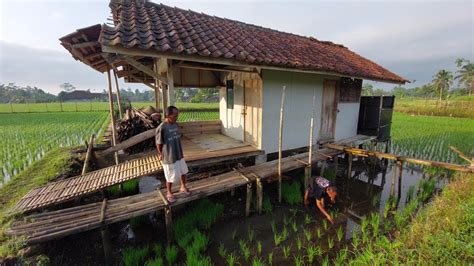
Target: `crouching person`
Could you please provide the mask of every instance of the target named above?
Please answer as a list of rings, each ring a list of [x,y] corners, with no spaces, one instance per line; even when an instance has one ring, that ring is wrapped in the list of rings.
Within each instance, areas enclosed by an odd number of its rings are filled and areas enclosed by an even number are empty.
[[[309,185],[305,192],[304,201],[305,205],[309,205],[310,199],[315,199],[315,203],[318,208],[325,217],[334,225],[334,221],[330,214],[327,212],[327,208],[335,204],[337,193],[337,189],[335,185],[330,182],[330,181],[323,177],[314,177],[309,183]]]
[[[166,180],[167,198],[168,202],[172,203],[176,201],[172,191],[172,185],[180,178],[181,185],[180,190],[185,196],[189,196],[190,192],[186,186],[186,175],[188,172],[188,168],[184,159],[178,124],[176,123],[179,113],[178,109],[174,106],[169,106],[167,109],[167,114],[165,120],[157,127],[155,139],[159,156],[163,166],[164,173]]]

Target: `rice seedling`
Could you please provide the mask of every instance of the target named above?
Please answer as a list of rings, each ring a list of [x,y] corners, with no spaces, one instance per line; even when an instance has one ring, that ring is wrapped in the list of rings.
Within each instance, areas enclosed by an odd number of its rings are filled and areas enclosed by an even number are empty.
[[[323,226],[326,231],[328,228],[328,222],[325,218],[323,221]]]
[[[195,252],[191,249],[187,249],[186,252],[186,260],[185,264],[188,265],[194,265],[207,266],[211,266],[212,264],[210,257],[200,255],[200,254]]]
[[[227,250],[225,248],[223,243],[220,243],[219,247],[218,248],[218,252],[219,256],[222,256],[220,257],[225,258],[227,255]]]
[[[327,255],[323,258],[323,259],[321,263],[322,266],[329,266],[329,259]]]
[[[334,262],[335,265],[344,265],[344,262],[347,258],[348,251],[347,248],[343,248],[337,253],[336,257],[333,262]]]
[[[246,261],[248,261],[250,257],[250,249],[247,244],[244,240],[240,240],[239,243],[240,248],[244,257]]]
[[[264,212],[268,214],[269,213],[271,213],[273,209],[272,206],[270,199],[270,197],[269,196],[265,196],[263,199],[262,206]]]
[[[230,253],[228,256],[227,254],[226,261],[228,265],[229,266],[233,266],[237,264],[237,260],[236,255],[235,257],[233,253]]]
[[[369,222],[367,218],[367,217],[364,216],[361,221],[361,222],[360,226],[361,230],[362,233],[366,232],[366,230],[368,226]]]
[[[291,224],[292,229],[294,233],[296,233],[298,229],[297,226],[297,224],[295,220],[293,220],[293,222]]]
[[[282,185],[282,197],[283,201],[291,205],[297,204],[301,204],[303,201],[303,199],[301,191],[301,186],[300,182],[296,181],[291,181],[293,182],[283,182]]]
[[[306,239],[308,242],[311,241],[312,237],[312,234],[310,230],[303,229],[304,234],[306,238]]]
[[[282,241],[283,241],[281,237],[281,235],[276,232],[274,232],[273,235],[275,246],[279,246]]]
[[[319,238],[320,239],[322,235],[322,233],[320,229],[321,228],[317,228],[316,231],[317,238]]]
[[[249,227],[248,230],[248,238],[249,242],[252,242],[254,240],[255,234],[254,230]]]
[[[268,261],[269,265],[272,265],[273,263],[273,252],[270,252],[268,255]]]
[[[154,253],[155,256],[161,256],[162,250],[162,245],[160,244],[154,244],[152,247],[152,249]]]
[[[331,249],[334,247],[334,241],[332,237],[330,236],[328,236],[328,248]]]
[[[307,225],[311,223],[312,221],[311,217],[307,214],[306,214],[304,219],[304,223]]]
[[[289,219],[288,218],[285,213],[283,217],[283,222],[284,226],[286,226],[290,224],[291,220]]]
[[[143,265],[148,266],[162,266],[164,265],[163,258],[161,257],[155,257],[154,259],[150,260],[149,260]]]
[[[237,231],[235,228],[232,232],[231,237],[232,240],[235,240],[237,232]]]
[[[391,230],[392,226],[392,222],[388,220],[385,220],[383,224],[384,232],[389,232]]]
[[[357,249],[358,245],[359,247],[360,241],[358,234],[356,230],[353,230],[352,233],[352,245],[354,249]]]
[[[300,238],[298,236],[296,240],[297,248],[299,250],[303,249],[302,248],[302,242]]]
[[[257,257],[254,257],[253,261],[252,262],[252,266],[263,266],[264,264],[264,263],[261,258]]]
[[[288,232],[286,227],[285,225],[281,234],[282,241],[286,240],[288,236]]]
[[[122,258],[124,265],[129,266],[136,265],[140,265],[144,263],[147,256],[148,256],[149,252],[149,246],[145,246],[141,248],[126,248],[122,253]]]
[[[294,262],[295,266],[300,266],[304,265],[304,260],[302,256],[300,255],[295,255],[294,258]]]
[[[262,250],[262,246],[261,241],[257,241],[257,251],[259,255],[261,254]]]
[[[290,252],[290,248],[292,247],[288,246],[283,246],[283,254],[285,259],[288,259]]]
[[[307,259],[308,257],[308,262],[313,265],[314,259],[317,256],[321,256],[322,254],[322,250],[320,246],[310,245],[306,248]]]
[[[336,233],[338,241],[339,242],[341,242],[343,238],[344,234],[342,227],[341,225],[337,230]]]
[[[275,234],[276,230],[276,223],[274,219],[273,218],[270,222],[272,230],[272,232],[274,232]]]
[[[166,247],[165,252],[165,257],[168,263],[168,265],[172,265],[176,262],[178,255],[178,250],[176,246],[174,245],[170,245]]]
[[[386,220],[390,211],[390,209],[391,205],[389,201],[387,201],[384,206],[383,214],[384,220]]]
[[[375,237],[377,237],[379,233],[380,221],[380,217],[378,213],[372,213],[371,218],[371,223],[373,235]]]
[[[374,196],[371,201],[372,205],[373,206],[375,207],[380,201],[380,197],[376,196]]]
[[[197,230],[194,230],[192,233],[193,237],[193,241],[191,245],[192,249],[198,254],[201,252],[205,251],[209,242],[209,238],[204,234]]]

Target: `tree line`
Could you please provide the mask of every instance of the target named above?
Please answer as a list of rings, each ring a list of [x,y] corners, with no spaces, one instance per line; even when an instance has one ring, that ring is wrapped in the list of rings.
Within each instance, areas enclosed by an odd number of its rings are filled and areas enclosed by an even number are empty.
[[[410,88],[406,88],[402,86],[395,86],[390,93],[380,88],[375,88],[370,84],[364,84],[362,88],[362,95],[367,96],[376,96],[392,94],[400,98],[408,97],[431,98],[438,98],[440,101],[449,97],[458,96],[473,95],[474,91],[474,64],[469,60],[460,57],[456,62],[457,69],[454,73],[444,69],[438,71],[433,77],[432,82],[418,87]],[[452,86],[457,82],[456,87]]]

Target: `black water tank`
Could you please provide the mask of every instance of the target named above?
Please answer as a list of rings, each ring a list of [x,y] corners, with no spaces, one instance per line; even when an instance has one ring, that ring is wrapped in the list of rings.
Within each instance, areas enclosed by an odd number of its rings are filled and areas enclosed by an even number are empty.
[[[360,134],[372,136],[376,136],[378,141],[385,141],[390,139],[390,135],[391,125],[393,110],[394,106],[395,96],[362,96],[360,102],[360,106],[358,124],[358,134]]]

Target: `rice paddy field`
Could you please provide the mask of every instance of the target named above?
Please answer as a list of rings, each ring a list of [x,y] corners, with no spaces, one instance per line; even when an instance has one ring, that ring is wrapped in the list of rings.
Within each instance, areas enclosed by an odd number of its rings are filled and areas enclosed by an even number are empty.
[[[4,104],[0,104],[0,113],[23,113],[46,112],[78,112],[109,111],[109,107],[108,102],[88,101],[83,101],[79,102],[67,102],[61,103],[57,102],[47,103],[26,103]],[[183,111],[187,110],[202,111],[215,111],[219,109],[218,103],[185,103],[179,102],[175,105]],[[135,108],[140,108],[150,106],[155,106],[155,102],[132,102],[131,105]]]
[[[402,155],[423,159],[430,160],[453,163],[466,163],[462,159],[451,150],[447,145],[452,145],[460,150],[470,157],[474,157],[474,119],[431,116],[417,116],[395,112],[392,121],[392,153]]]
[[[24,169],[34,161],[40,158],[47,152],[55,148],[81,144],[88,140],[93,133],[99,135],[108,120],[108,114],[105,112],[66,112],[64,113],[36,113],[14,114],[0,114],[0,184],[8,181],[11,177]]]

